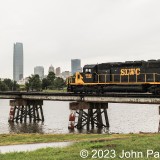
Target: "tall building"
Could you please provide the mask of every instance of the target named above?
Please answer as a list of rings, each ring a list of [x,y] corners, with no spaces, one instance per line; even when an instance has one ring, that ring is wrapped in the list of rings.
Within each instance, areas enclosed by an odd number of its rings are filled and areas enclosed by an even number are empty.
[[[18,81],[22,79],[23,79],[23,44],[21,43],[16,43],[14,44],[13,57],[13,80]]]
[[[65,72],[62,72],[62,78],[65,79],[69,77],[70,75],[71,77],[71,72],[67,71],[63,71]]]
[[[55,72],[54,69],[55,68],[51,65],[49,68],[48,73],[51,72]]]
[[[57,67],[56,70],[56,76],[60,76],[61,72],[61,68],[59,67]]]
[[[34,75],[37,74],[38,74],[41,79],[44,78],[44,67],[42,66],[36,66],[34,69]]]
[[[81,60],[79,59],[71,59],[71,71],[72,75],[76,73],[77,72],[81,72],[82,68],[81,67]]]

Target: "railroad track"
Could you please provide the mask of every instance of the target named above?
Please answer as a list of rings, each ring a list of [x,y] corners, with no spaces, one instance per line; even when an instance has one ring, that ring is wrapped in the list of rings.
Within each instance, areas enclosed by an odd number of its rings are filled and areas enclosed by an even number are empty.
[[[104,94],[98,94],[94,93],[90,94],[82,93],[71,93],[67,92],[63,93],[57,93],[49,92],[51,93],[41,92],[12,92],[8,91],[10,92],[0,92],[0,95],[4,95],[5,97],[5,95],[10,96],[8,95],[14,96],[12,95],[17,96],[28,95],[33,96],[31,95],[36,96],[36,95],[39,96],[74,96],[87,97],[85,96],[92,97],[127,97],[144,98],[160,98],[160,95],[156,95],[149,93],[124,93],[112,92],[108,92]]]

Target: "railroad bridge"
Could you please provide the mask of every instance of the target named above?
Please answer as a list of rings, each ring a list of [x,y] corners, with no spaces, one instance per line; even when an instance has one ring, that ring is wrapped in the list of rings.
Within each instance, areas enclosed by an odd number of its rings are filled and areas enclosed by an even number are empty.
[[[160,95],[145,94],[141,93],[142,94],[130,93],[117,93],[95,94],[85,94],[63,93],[54,93],[34,92],[0,92],[0,99],[10,99],[10,107],[11,105],[9,116],[9,122],[16,122],[20,121],[22,123],[31,122],[44,121],[43,108],[43,100],[58,101],[69,101],[69,109],[71,110],[71,114],[69,116],[69,124],[68,128],[71,129],[78,128],[76,129],[81,129],[85,127],[89,130],[90,128],[93,129],[96,127],[100,129],[104,127],[109,129],[109,120],[107,111],[108,107],[108,103],[115,103],[150,104],[155,104],[160,105]],[[159,121],[158,131],[160,131],[160,123]],[[160,106],[159,108],[159,115],[160,113]]]

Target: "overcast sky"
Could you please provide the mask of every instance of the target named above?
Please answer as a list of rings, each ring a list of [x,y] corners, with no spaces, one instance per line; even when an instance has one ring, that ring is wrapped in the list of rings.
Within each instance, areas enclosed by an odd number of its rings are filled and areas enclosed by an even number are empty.
[[[18,42],[22,42],[24,47],[24,76],[27,76],[33,73],[34,67],[38,65],[45,67],[45,74],[47,74],[48,68],[51,64],[55,67],[60,66],[64,72],[64,70],[70,70],[71,59],[80,58],[82,62],[82,65],[97,63],[118,61],[135,60],[160,59],[160,0],[0,0],[0,77],[4,78],[8,77],[12,78],[13,70],[13,43]]]

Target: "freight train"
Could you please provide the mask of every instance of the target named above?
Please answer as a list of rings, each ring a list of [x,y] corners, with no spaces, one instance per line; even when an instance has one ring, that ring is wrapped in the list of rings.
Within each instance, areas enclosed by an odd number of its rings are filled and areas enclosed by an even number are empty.
[[[156,94],[160,94],[160,60],[150,60],[146,61],[129,61],[123,62],[105,63],[90,65],[85,65],[83,68],[83,72],[77,72],[72,76],[67,79],[67,91],[69,92],[80,93],[95,93],[116,92],[147,92]]]

